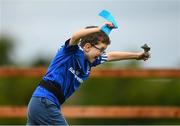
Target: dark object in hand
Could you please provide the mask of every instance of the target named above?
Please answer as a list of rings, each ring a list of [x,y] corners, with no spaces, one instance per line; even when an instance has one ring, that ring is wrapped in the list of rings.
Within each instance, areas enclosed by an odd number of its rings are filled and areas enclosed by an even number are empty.
[[[146,44],[144,44],[144,45],[140,47],[145,50],[143,51],[146,52],[150,51],[150,47]]]

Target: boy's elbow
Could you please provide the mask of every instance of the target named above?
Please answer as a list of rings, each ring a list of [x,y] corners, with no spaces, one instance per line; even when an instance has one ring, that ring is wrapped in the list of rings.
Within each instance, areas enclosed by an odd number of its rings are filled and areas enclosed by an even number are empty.
[[[118,56],[118,52],[109,52],[108,54],[107,52],[108,60],[109,61],[115,61],[120,60],[120,56]]]
[[[107,61],[113,61],[113,57],[111,53],[107,53],[108,58]]]
[[[78,43],[76,42],[80,39],[79,38],[76,34],[77,33],[73,33],[70,40],[70,45],[74,45]]]

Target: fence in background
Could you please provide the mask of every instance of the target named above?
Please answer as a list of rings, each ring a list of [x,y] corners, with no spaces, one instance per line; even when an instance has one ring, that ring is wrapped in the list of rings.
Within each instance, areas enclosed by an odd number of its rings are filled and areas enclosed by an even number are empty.
[[[64,112],[65,117],[70,118],[180,118],[180,107],[171,106],[167,107],[161,106],[63,106],[62,108],[63,114]],[[90,76],[91,78],[96,77],[108,77],[129,78],[151,78],[149,77],[158,78],[180,78],[180,69],[124,69],[120,70],[100,69],[93,69]],[[18,76],[23,77],[39,77],[43,76],[46,70],[46,68],[9,68],[3,67],[1,68],[0,69],[0,77],[14,77]],[[22,118],[26,117],[26,110],[27,110],[26,106],[20,106],[22,107],[14,106],[0,106],[0,118],[10,118],[15,117]]]
[[[160,78],[180,78],[180,69],[92,69],[90,77],[114,77],[123,78],[127,77],[138,78],[147,78],[151,77]],[[5,67],[0,67],[0,77],[13,77],[17,76],[26,77],[38,77],[43,76],[46,71],[46,68],[42,67],[36,68],[17,68],[9,67],[11,68]]]
[[[62,111],[65,117],[70,118],[157,118],[180,118],[180,107],[166,107],[158,106],[154,107],[148,106],[140,106],[136,107],[132,106],[123,106],[125,107],[119,106],[63,106],[62,109]],[[18,106],[1,106],[0,109],[0,118],[22,118],[26,117],[27,110],[26,106],[16,107]]]

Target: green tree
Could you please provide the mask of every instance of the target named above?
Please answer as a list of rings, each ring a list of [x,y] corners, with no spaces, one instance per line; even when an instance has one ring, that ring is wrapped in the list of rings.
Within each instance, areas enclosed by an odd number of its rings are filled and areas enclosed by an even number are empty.
[[[14,47],[13,40],[9,37],[5,36],[1,35],[3,36],[0,36],[0,65],[8,65],[13,64],[13,62],[11,58],[11,53],[14,49]]]
[[[43,66],[44,67],[48,67],[49,64],[51,60],[51,58],[47,57],[46,58],[43,56],[38,56],[33,62],[31,65],[33,67],[39,67]]]

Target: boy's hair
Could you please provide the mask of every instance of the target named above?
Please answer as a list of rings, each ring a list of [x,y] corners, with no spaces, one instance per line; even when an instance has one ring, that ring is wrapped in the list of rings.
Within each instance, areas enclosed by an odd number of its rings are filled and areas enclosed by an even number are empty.
[[[80,42],[80,46],[83,47],[86,43],[90,43],[92,45],[97,45],[99,41],[107,45],[111,44],[110,43],[110,39],[108,35],[107,35],[102,31],[98,32],[96,32],[81,38]],[[95,28],[99,26],[87,26],[86,29],[91,28]]]

